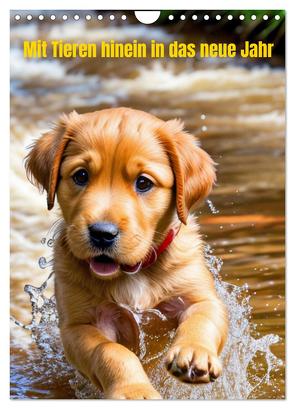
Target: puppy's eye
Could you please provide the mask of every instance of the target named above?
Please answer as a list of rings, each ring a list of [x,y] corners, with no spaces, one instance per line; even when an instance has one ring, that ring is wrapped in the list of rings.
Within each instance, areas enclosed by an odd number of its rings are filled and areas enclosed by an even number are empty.
[[[150,179],[142,175],[138,177],[135,184],[136,190],[137,192],[141,193],[149,191],[154,185],[154,184]]]
[[[89,177],[88,173],[85,169],[81,169],[77,171],[76,171],[72,177],[74,183],[80,186],[85,186],[88,182]]]

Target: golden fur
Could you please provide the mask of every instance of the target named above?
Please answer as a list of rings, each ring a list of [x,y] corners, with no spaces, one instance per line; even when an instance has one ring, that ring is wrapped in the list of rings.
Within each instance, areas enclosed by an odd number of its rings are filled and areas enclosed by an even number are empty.
[[[33,146],[27,158],[26,165],[28,176],[48,193],[48,209],[53,207],[56,194],[62,213],[64,222],[54,250],[55,287],[62,339],[67,359],[83,374],[104,391],[105,397],[120,399],[152,399],[161,397],[149,381],[137,356],[118,341],[133,334],[127,318],[123,325],[116,317],[124,317],[121,305],[143,309],[158,307],[173,313],[179,321],[175,338],[166,358],[167,369],[181,380],[188,382],[207,382],[216,378],[221,372],[220,354],[227,336],[227,319],[225,309],[216,294],[212,277],[204,261],[203,246],[196,221],[188,212],[209,193],[215,180],[214,164],[209,155],[198,146],[193,136],[183,131],[181,123],[176,120],[165,122],[147,113],[126,108],[115,108],[80,115],[75,112],[62,117],[55,128],[41,137]],[[120,228],[120,240],[112,254],[120,264],[132,265],[144,259],[152,245],[159,245],[171,225],[182,222],[179,233],[168,248],[153,265],[131,276],[123,273],[120,267],[114,276],[103,279],[96,276],[91,272],[87,260],[95,255],[88,241],[87,226],[92,223],[108,220]],[[134,188],[134,180],[141,174],[147,175],[153,180],[155,187],[149,192],[139,197]],[[85,167],[91,175],[87,187],[75,186],[72,179],[73,171]],[[183,301],[181,308],[175,301],[179,296]]]

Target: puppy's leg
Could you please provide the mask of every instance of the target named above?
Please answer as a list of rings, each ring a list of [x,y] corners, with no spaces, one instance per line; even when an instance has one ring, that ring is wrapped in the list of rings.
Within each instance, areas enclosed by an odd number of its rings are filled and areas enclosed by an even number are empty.
[[[221,351],[225,342],[227,334],[227,318],[224,306],[218,298],[213,297],[209,299],[204,299],[191,305],[182,313],[174,341],[166,357],[165,363],[167,368],[172,375],[185,382],[196,383],[213,381],[220,375],[222,367],[218,355]]]
[[[110,341],[103,335],[93,325],[70,325],[61,327],[61,334],[66,356],[68,360],[97,386],[102,388],[106,398],[117,399],[160,399],[161,397],[151,384],[139,360],[135,354],[120,344]]]

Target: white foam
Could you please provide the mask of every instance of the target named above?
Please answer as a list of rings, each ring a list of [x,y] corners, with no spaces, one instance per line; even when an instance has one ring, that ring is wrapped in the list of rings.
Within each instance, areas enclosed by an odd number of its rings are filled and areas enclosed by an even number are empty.
[[[260,68],[250,69],[238,67],[233,67],[193,70],[185,70],[180,73],[175,72],[173,64],[164,66],[158,61],[153,64],[151,68],[143,66],[139,67],[137,78],[128,79],[124,78],[114,78],[107,81],[104,87],[110,91],[120,88],[130,95],[138,95],[145,91],[168,92],[172,94],[177,92],[180,96],[186,95],[189,99],[192,93],[199,93],[203,92],[206,99],[211,94],[218,99],[228,92],[234,95],[242,95],[246,92],[258,93],[264,91],[275,92],[274,87],[284,87],[284,73],[281,71],[274,71],[267,68]]]

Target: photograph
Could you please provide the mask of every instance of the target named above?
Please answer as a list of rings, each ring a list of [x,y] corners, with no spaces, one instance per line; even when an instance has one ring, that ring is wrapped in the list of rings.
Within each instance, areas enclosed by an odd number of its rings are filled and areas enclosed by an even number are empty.
[[[285,400],[285,98],[285,10],[170,10],[152,11],[116,10],[10,10],[10,400],[46,399]]]

